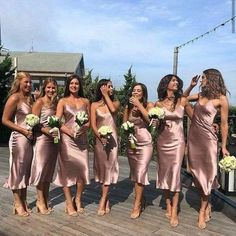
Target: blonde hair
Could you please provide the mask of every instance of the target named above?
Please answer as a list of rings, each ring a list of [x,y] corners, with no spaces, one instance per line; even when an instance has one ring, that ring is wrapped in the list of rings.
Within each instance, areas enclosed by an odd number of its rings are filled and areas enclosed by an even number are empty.
[[[20,88],[20,83],[23,78],[30,78],[30,74],[26,72],[19,72],[16,77],[12,83],[11,89],[10,89],[8,97],[9,96],[10,96],[15,93],[19,92]]]
[[[9,97],[14,94],[20,91],[20,83],[23,78],[31,78],[30,74],[26,72],[19,72],[16,77],[12,83],[11,89],[10,90],[8,94],[8,98]],[[31,105],[32,101],[31,94],[29,94],[29,98],[28,101]]]

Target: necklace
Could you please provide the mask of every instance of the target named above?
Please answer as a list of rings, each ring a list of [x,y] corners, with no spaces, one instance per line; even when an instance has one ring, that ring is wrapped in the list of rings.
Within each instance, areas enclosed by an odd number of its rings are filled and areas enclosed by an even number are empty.
[[[175,98],[175,96],[170,96],[168,97],[167,95],[167,99],[171,101],[173,101]]]

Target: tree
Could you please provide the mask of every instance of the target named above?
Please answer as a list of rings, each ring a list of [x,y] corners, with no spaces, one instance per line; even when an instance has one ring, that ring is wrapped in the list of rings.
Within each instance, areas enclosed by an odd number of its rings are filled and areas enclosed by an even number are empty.
[[[132,74],[132,66],[130,66],[130,68],[128,70],[127,74],[124,75],[125,80],[125,84],[124,85],[121,89],[117,91],[117,97],[121,104],[121,107],[124,108],[127,103],[127,96],[131,93],[131,89],[132,87],[136,82],[136,76]]]
[[[84,96],[90,100],[91,102],[95,101],[96,90],[97,84],[99,80],[99,76],[96,76],[94,80],[92,78],[92,70],[89,70],[88,74],[83,77],[82,80],[84,92]]]
[[[92,70],[89,70],[88,74],[83,77],[82,80],[84,95],[87,99],[89,99],[91,103],[94,101],[95,101],[96,91],[97,84],[99,80],[99,76],[96,76],[94,80],[92,77]],[[89,129],[88,132],[88,136],[89,148],[91,151],[93,150],[94,142],[93,134],[92,129]]]
[[[117,118],[117,125],[119,133],[120,139],[120,151],[122,155],[125,154],[126,154],[127,147],[126,146],[126,138],[125,134],[122,133],[120,128],[123,122],[123,115],[124,109],[127,104],[129,94],[131,94],[131,89],[136,82],[135,74],[134,76],[132,73],[132,66],[129,67],[127,74],[124,75],[125,80],[125,84],[124,85],[121,89],[117,91],[117,98],[120,102],[120,104],[121,108]]]
[[[10,77],[11,79],[13,72],[14,74],[14,69],[10,69],[12,68],[12,61],[8,53],[6,56],[3,56],[4,58],[0,64],[0,99],[0,117],[2,117],[3,113],[4,106],[7,96],[8,92],[10,88]],[[0,125],[1,133],[0,142],[6,142],[9,138],[10,131],[5,126],[4,127],[0,121]],[[0,47],[0,52],[2,48],[3,47]],[[2,56],[3,55],[0,55],[1,58]]]

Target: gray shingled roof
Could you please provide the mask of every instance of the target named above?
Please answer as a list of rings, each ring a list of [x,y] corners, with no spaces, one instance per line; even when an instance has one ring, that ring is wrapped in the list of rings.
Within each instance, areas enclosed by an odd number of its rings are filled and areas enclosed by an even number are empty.
[[[79,53],[66,53],[44,52],[23,52],[9,51],[10,55],[12,58],[17,57],[18,59],[18,71],[44,72],[54,72],[71,73],[75,72],[76,69],[81,60],[83,60],[83,54]]]

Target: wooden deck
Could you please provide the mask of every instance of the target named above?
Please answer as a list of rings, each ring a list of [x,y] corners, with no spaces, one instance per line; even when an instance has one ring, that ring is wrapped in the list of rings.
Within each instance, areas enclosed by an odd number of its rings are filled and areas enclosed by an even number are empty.
[[[187,189],[183,187],[181,198],[179,218],[181,222],[177,228],[171,228],[168,221],[165,217],[164,202],[161,191],[155,189],[156,162],[152,162],[149,169],[151,184],[146,187],[145,193],[147,201],[147,207],[140,217],[135,220],[130,219],[129,216],[134,196],[132,183],[128,180],[129,168],[127,158],[123,157],[119,157],[120,169],[120,176],[118,184],[111,187],[110,200],[111,198],[112,209],[110,213],[102,217],[96,215],[100,193],[100,186],[92,181],[91,185],[87,186],[83,196],[83,201],[85,204],[86,213],[77,217],[70,217],[64,213],[64,197],[61,188],[52,185],[50,193],[51,202],[54,207],[54,212],[50,215],[41,215],[35,212],[35,188],[30,187],[28,193],[28,203],[33,207],[34,213],[29,217],[21,217],[12,215],[12,192],[2,187],[8,174],[8,147],[0,147],[0,235],[64,235],[140,235],[215,235],[235,235],[236,223],[227,217],[220,211],[217,204],[214,208],[213,217],[205,230],[199,230],[196,226],[199,205],[198,196],[194,189]],[[90,162],[91,169],[93,158],[91,154]]]

